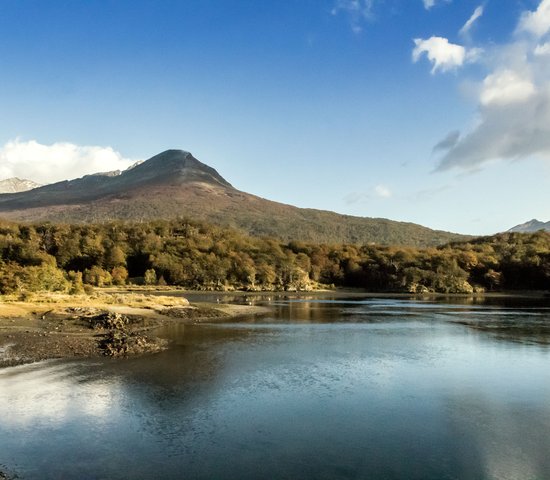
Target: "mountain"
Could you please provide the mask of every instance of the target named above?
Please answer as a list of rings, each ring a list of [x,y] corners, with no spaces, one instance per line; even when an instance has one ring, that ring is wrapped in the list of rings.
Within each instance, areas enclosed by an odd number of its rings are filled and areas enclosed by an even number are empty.
[[[91,175],[99,176],[103,176],[112,177],[117,176],[121,174],[125,171],[131,170],[142,163],[144,162],[142,161],[137,161],[125,170],[119,170],[119,169],[111,171],[95,173]]]
[[[550,231],[550,222],[545,223],[535,219],[532,220],[516,226],[507,231],[512,232],[517,232],[524,233],[535,232],[541,230]]]
[[[42,186],[37,183],[30,180],[22,179],[16,178],[18,177],[13,177],[0,181],[0,194],[5,193],[15,193],[27,191]]]
[[[467,238],[457,234],[433,230],[419,225],[382,219],[349,216],[327,211],[300,208],[271,201],[237,190],[214,169],[202,163],[187,152],[179,150],[168,150],[130,169],[115,175],[88,175],[78,179],[47,185],[27,192],[0,195],[0,217],[21,221],[48,221],[72,223],[85,223],[124,220],[141,221],[155,219],[188,218],[240,229],[257,236],[270,236],[287,241],[293,240],[326,243],[374,243],[419,246],[436,245]]]

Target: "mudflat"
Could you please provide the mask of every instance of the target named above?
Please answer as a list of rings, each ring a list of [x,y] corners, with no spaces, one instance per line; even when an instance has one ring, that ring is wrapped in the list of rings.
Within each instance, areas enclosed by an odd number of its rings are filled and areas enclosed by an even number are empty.
[[[265,310],[261,307],[234,305],[191,305],[184,297],[177,297],[124,293],[111,294],[102,292],[90,295],[37,294],[27,296],[23,299],[16,297],[3,297],[0,303],[0,367],[16,365],[54,358],[109,356],[114,357],[159,352],[169,347],[167,341],[156,336],[155,329],[172,322],[195,323],[203,321],[222,321],[236,316],[260,313]]]

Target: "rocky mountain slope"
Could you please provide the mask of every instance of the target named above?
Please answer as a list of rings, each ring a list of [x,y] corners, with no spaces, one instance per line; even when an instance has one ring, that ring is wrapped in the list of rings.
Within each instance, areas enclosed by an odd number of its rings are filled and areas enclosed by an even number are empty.
[[[381,219],[347,216],[328,211],[300,208],[271,201],[237,190],[215,170],[196,159],[188,151],[168,150],[130,169],[115,175],[88,175],[72,181],[63,181],[26,192],[0,195],[0,218],[22,221],[47,221],[74,223],[120,220],[138,220],[189,218],[241,229],[253,235],[270,236],[288,241],[292,240],[329,243],[371,243],[422,246],[435,245],[466,238],[461,235],[438,231],[414,224]]]

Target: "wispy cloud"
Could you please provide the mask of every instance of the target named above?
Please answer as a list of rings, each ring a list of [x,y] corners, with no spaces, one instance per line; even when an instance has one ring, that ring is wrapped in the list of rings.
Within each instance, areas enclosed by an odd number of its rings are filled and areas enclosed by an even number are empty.
[[[374,187],[374,191],[375,195],[381,198],[388,198],[392,197],[392,192],[387,186],[380,184]]]
[[[550,0],[542,0],[536,10],[524,12],[520,17],[514,34],[508,44],[492,47],[486,63],[490,68],[477,86],[478,98],[478,114],[472,129],[461,135],[455,144],[449,144],[439,161],[437,170],[446,170],[457,167],[473,172],[488,161],[509,160],[518,160],[534,157],[550,159],[550,63],[547,56],[550,52],[550,48],[547,43],[541,42],[550,31]],[[437,144],[442,146],[446,138]]]
[[[388,199],[392,197],[393,193],[389,187],[382,184],[378,184],[367,191],[361,192],[352,192],[346,195],[343,200],[349,205],[364,202],[375,199]]]
[[[459,33],[464,36],[466,36],[469,32],[476,21],[483,15],[484,11],[484,9],[483,5],[481,5],[476,8],[471,16],[463,26],[460,30]]]
[[[375,0],[337,0],[331,12],[333,16],[343,12],[347,14],[350,20],[352,30],[356,33],[360,33],[363,29],[363,25],[365,21],[372,21],[374,17],[373,9]]]
[[[87,174],[128,168],[136,160],[127,159],[110,147],[92,146],[80,146],[69,143],[56,143],[49,145],[42,144],[34,140],[26,141],[16,139],[8,142],[0,148],[0,179],[15,177],[29,179],[42,184],[52,183],[58,181],[80,177]]]
[[[422,0],[423,2],[424,7],[426,10],[430,10],[432,8],[438,3],[445,2],[450,3],[451,0]]]
[[[342,13],[347,15],[349,19],[351,28],[354,33],[358,34],[362,32],[366,24],[374,21],[377,17],[375,10],[381,10],[380,6],[389,4],[390,10],[398,3],[394,0],[335,0],[330,14],[337,16]],[[429,10],[440,3],[449,3],[453,0],[422,0],[425,9]]]
[[[431,201],[440,194],[451,189],[451,185],[443,185],[443,186],[432,188],[420,190],[415,193],[410,197],[412,201],[420,202],[424,202]]]

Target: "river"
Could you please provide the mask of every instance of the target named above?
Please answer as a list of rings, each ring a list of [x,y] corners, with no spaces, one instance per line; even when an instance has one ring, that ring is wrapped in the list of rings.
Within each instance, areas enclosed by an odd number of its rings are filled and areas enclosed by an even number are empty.
[[[345,299],[325,297],[243,296],[229,300],[269,305],[273,313],[226,323],[165,327],[162,334],[173,341],[171,349],[160,354],[123,360],[49,361],[0,370],[0,469],[17,474],[21,480],[155,479],[550,479],[550,300],[502,297],[479,300],[464,298],[419,299],[366,297]]]

